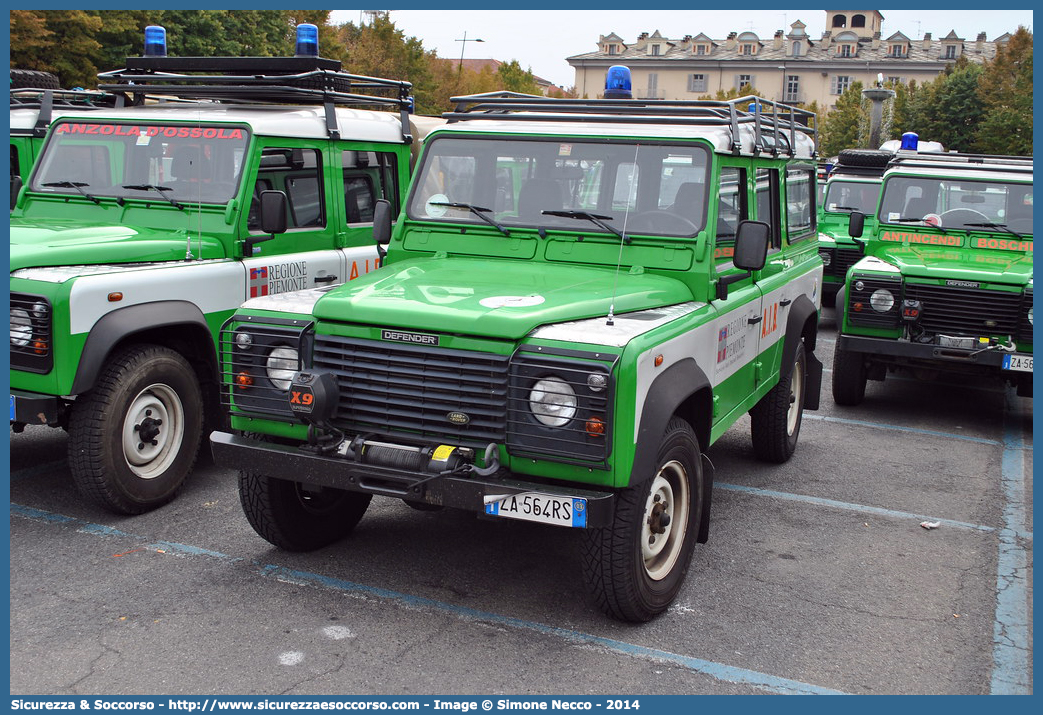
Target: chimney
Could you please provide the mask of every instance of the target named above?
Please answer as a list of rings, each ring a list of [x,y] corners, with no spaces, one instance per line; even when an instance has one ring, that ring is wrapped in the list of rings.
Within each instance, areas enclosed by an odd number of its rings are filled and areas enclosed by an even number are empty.
[[[777,30],[774,35],[772,45],[773,49],[777,50],[782,49],[783,45],[783,30]]]
[[[930,50],[932,45],[932,33],[928,32],[924,34],[922,42],[922,49],[926,50]]]
[[[737,44],[736,38],[738,33],[733,31],[728,34],[725,43],[725,49],[731,50],[736,48]]]
[[[976,44],[976,49],[978,53],[982,53],[984,50],[986,42],[986,32],[981,32],[977,35]]]
[[[872,39],[871,44],[871,48],[875,50],[879,48],[881,44],[881,34],[879,31],[874,33]]]

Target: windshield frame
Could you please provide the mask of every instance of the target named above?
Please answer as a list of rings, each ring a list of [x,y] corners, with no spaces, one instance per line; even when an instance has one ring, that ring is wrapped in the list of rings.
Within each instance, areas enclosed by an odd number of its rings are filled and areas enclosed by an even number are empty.
[[[1023,204],[1028,209],[1012,217],[1009,212],[1011,206],[1008,199],[1017,197],[1019,193],[1023,198],[1033,196],[1032,182],[976,176],[905,174],[886,176],[881,190],[879,224],[934,228],[946,231],[958,230],[967,232],[1014,233],[1021,235],[1032,235],[1033,203]],[[983,199],[987,199],[989,189],[1002,188],[1004,201],[1003,216],[989,215],[987,207],[975,208],[975,204],[955,206],[938,212],[939,199],[934,200],[934,209],[925,212],[914,211],[909,215],[903,214],[911,207],[911,202],[921,200],[917,197],[897,198],[893,194],[905,184],[904,192],[915,186],[915,182],[922,182],[921,197],[926,197],[927,188],[936,187],[937,191],[955,191],[984,194]],[[949,212],[970,210],[982,216],[978,219],[967,218],[957,220],[954,215],[952,223],[948,223],[945,217]],[[994,223],[1008,228],[970,225],[965,224],[969,223]],[[1020,186],[1021,192],[1011,191]]]
[[[581,135],[470,133],[444,132],[432,134],[425,143],[423,156],[416,169],[405,206],[407,218],[417,221],[490,227],[489,223],[475,214],[480,211],[510,231],[529,229],[559,233],[613,235],[595,222],[580,216],[571,217],[542,214],[521,218],[522,186],[527,180],[556,181],[564,185],[561,205],[547,205],[544,209],[594,215],[619,232],[625,228],[627,235],[689,240],[707,229],[708,197],[714,160],[711,148],[703,141],[658,141],[650,145],[647,138],[610,138]],[[662,191],[669,191],[671,200],[682,183],[701,184],[699,200],[685,203],[685,212],[696,220],[682,216],[680,221],[662,217],[658,228],[649,220],[634,222],[638,214],[671,214],[672,204],[664,205]],[[439,161],[451,166],[445,159],[475,162],[462,168],[462,196],[453,196],[443,172],[438,179],[432,177]],[[450,209],[437,216],[430,209],[431,204],[448,201],[471,205],[474,209]],[[642,192],[622,199],[619,193],[621,182]],[[659,176],[642,180],[641,171],[651,167],[658,168]],[[633,181],[633,156],[637,152],[638,182]],[[504,189],[510,194],[497,206]],[[676,180],[682,176],[700,181]],[[669,163],[677,155],[676,167]],[[657,205],[645,209],[652,200]]]
[[[86,118],[61,118],[53,124],[28,182],[28,191],[46,195],[90,196],[105,199],[146,201],[150,203],[171,203],[171,199],[185,205],[209,204],[224,205],[238,195],[247,166],[253,135],[248,124],[234,123],[90,117]],[[75,149],[88,158],[85,163],[68,157]],[[173,172],[180,162],[182,173],[180,180]],[[66,182],[67,186],[45,186],[53,182]],[[105,174],[114,181],[104,182]],[[151,187],[133,189],[128,186]]]

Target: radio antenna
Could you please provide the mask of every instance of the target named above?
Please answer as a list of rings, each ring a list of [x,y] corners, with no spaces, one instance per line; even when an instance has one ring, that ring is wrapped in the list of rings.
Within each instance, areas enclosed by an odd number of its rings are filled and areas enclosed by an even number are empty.
[[[630,190],[624,213],[624,217],[619,244],[619,250],[614,278],[613,290],[606,325],[610,326],[614,325],[614,305],[618,284],[618,277],[621,263],[623,247],[626,241],[627,231],[627,226],[630,206],[633,201],[636,187],[637,173],[637,162],[640,144],[635,144],[635,154],[631,173]]]

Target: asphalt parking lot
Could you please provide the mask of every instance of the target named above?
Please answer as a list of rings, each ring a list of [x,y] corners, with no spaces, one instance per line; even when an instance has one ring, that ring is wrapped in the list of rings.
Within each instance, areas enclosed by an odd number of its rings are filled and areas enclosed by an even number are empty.
[[[354,534],[340,544],[307,554],[282,553],[255,535],[240,511],[234,473],[217,469],[205,455],[178,500],[139,518],[115,517],[80,500],[64,463],[65,433],[36,427],[11,436],[10,625],[11,694],[91,695],[266,694],[719,694],[746,693],[957,694],[1032,692],[1032,403],[995,384],[964,384],[899,378],[869,385],[866,402],[857,409],[834,406],[828,391],[835,327],[827,311],[816,351],[825,366],[821,411],[806,413],[797,453],[781,467],[755,462],[744,420],[708,450],[716,469],[710,542],[697,548],[687,582],[672,610],[645,626],[615,623],[591,608],[582,591],[576,535],[566,529],[518,522],[493,523],[458,511],[418,512],[393,499],[376,499]]]

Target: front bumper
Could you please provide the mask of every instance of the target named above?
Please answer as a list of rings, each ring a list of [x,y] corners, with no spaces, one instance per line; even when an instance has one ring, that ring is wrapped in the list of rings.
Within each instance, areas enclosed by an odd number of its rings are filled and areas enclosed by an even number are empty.
[[[12,423],[17,423],[35,425],[58,423],[59,417],[60,399],[54,396],[27,392],[13,389],[10,391],[11,407],[10,418]]]
[[[215,430],[211,435],[211,447],[215,463],[221,467],[258,473],[302,483],[399,498],[485,513],[485,496],[521,494],[531,492],[560,497],[586,499],[586,528],[606,527],[613,522],[615,492],[557,484],[530,482],[499,474],[490,477],[435,475],[356,461],[344,456],[323,456],[291,446],[256,440]]]
[[[842,335],[837,338],[840,348],[847,351],[861,353],[875,357],[881,357],[890,362],[914,364],[934,363],[935,367],[944,368],[948,366],[954,368],[959,366],[989,368],[1002,371],[1004,356],[1012,353],[995,350],[968,350],[882,338]],[[1013,354],[1031,357],[1031,353],[1019,353]],[[1009,373],[1013,374],[1030,374],[1028,373]]]

